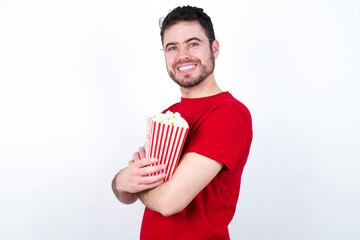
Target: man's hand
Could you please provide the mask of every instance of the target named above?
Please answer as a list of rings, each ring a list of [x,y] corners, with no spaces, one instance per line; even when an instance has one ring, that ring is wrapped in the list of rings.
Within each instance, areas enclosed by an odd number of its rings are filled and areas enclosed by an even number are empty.
[[[137,199],[136,193],[149,189],[153,188],[159,185],[164,182],[165,174],[163,173],[158,175],[152,176],[148,176],[151,174],[165,169],[165,165],[149,166],[154,163],[158,162],[158,159],[150,158],[145,158],[145,151],[143,147],[139,148],[139,152],[135,152],[133,155],[133,159],[129,161],[129,167],[122,170],[114,177],[112,184],[112,188],[119,201],[128,204],[135,202]]]
[[[123,181],[120,182],[120,188],[128,192],[132,193],[136,193],[145,190],[153,188],[159,185],[163,182],[165,177],[165,173],[153,176],[148,176],[151,174],[165,169],[166,165],[148,166],[159,161],[158,159],[152,158],[145,158],[145,151],[143,147],[139,147],[139,152],[135,152],[133,155],[133,159],[129,161],[129,167],[124,170],[122,178]]]

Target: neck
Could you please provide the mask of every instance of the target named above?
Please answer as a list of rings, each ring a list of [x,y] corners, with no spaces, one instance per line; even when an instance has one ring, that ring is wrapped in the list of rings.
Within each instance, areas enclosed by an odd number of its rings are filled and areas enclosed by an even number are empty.
[[[182,97],[185,98],[200,98],[215,95],[222,92],[222,91],[217,84],[214,78],[213,74],[212,73],[209,77],[199,84],[195,86],[190,88],[186,88],[180,87]]]

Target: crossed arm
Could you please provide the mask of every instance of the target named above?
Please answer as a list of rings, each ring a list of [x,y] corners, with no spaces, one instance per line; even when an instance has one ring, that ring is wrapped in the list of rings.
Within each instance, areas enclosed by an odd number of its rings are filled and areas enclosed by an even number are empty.
[[[151,159],[145,158],[145,150],[139,147],[139,151],[133,154],[134,159],[129,162],[129,167],[122,170],[116,175],[113,181],[113,190],[118,199],[122,202],[128,204],[135,202],[139,198],[146,206],[154,211],[158,212],[165,216],[170,216],[183,210],[195,197],[218,173],[222,169],[223,164],[211,159],[196,153],[186,153],[181,160],[173,176],[167,182],[163,183],[164,175],[150,176],[146,176],[150,173],[164,169],[164,166],[147,166],[157,161],[157,159]]]

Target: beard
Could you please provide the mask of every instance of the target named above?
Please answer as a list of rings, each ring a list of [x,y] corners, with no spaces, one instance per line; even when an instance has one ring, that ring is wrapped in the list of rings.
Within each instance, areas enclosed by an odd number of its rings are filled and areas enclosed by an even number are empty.
[[[182,78],[182,80],[176,77],[174,72],[170,70],[169,73],[170,78],[180,86],[184,88],[190,88],[196,86],[204,81],[207,77],[213,73],[215,66],[215,60],[214,55],[211,51],[208,63],[203,65],[200,60],[196,60],[197,64],[200,68],[200,75],[194,77],[190,77],[190,73],[189,75],[185,75],[183,80]],[[180,63],[186,63],[186,61],[181,62],[180,60],[173,65],[175,66]],[[173,69],[175,68],[174,66]]]

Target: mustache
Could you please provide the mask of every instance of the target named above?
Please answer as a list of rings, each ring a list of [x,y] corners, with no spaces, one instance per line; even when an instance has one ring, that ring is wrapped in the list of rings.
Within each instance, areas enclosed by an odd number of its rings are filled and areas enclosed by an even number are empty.
[[[176,68],[177,65],[187,63],[197,63],[195,64],[200,65],[201,63],[201,61],[197,59],[187,59],[185,60],[179,60],[177,61],[173,64],[172,65],[173,68]]]

